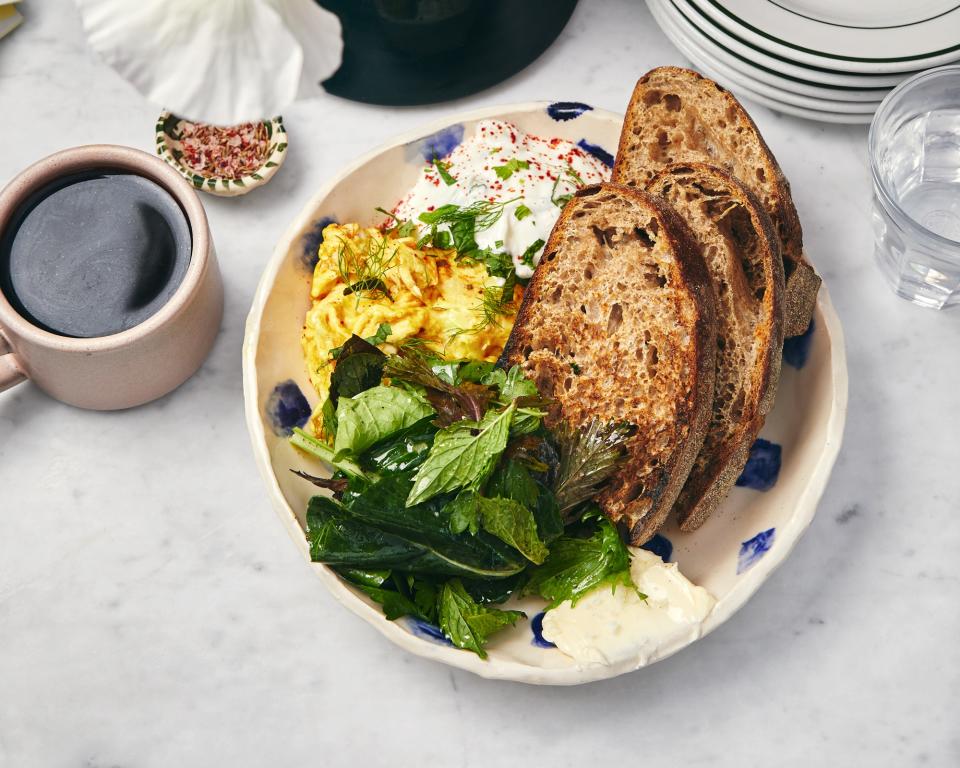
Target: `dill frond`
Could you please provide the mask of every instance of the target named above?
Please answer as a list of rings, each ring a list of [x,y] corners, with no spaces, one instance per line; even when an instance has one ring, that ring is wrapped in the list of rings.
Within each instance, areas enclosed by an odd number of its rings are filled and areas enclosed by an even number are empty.
[[[355,294],[357,298],[357,306],[362,299],[372,300],[382,298],[392,299],[385,283],[386,274],[396,266],[397,247],[390,248],[389,238],[382,236],[378,238],[370,237],[359,251],[344,238],[340,238],[340,245],[337,252],[337,271],[341,279],[347,286],[343,295]]]

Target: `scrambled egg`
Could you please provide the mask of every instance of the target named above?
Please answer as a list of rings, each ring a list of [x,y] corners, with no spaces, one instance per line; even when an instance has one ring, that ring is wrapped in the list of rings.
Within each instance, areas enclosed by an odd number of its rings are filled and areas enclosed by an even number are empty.
[[[431,248],[417,249],[415,237],[401,237],[353,223],[325,227],[311,287],[312,306],[307,314],[302,335],[302,345],[311,380],[324,402],[327,396],[333,364],[330,350],[342,346],[353,333],[361,337],[375,336],[381,324],[389,324],[391,332],[381,350],[392,352],[407,339],[417,337],[448,359],[497,360],[512,327],[512,317],[499,317],[489,324],[484,322],[482,313],[485,291],[500,282],[489,276],[485,264],[456,260],[456,251]],[[514,290],[512,309],[516,309],[523,291],[518,285]]]

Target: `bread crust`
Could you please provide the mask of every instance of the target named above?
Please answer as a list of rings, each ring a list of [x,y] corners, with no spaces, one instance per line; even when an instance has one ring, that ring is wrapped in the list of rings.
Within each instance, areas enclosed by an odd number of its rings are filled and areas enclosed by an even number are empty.
[[[681,530],[688,531],[698,528],[721,503],[744,468],[751,447],[772,408],[779,380],[784,332],[783,302],[785,289],[779,241],[769,217],[758,198],[731,174],[717,167],[697,162],[672,164],[659,171],[647,185],[647,191],[664,196],[668,203],[674,203],[679,214],[700,214],[692,232],[703,252],[715,247],[714,259],[704,258],[711,272],[717,299],[717,313],[747,313],[748,323],[724,322],[722,315],[718,319],[719,332],[739,334],[737,338],[724,339],[726,349],[749,353],[748,367],[739,368],[721,354],[717,358],[716,388],[710,432],[675,505]],[[732,228],[729,217],[736,206],[746,216],[753,236],[744,240],[724,236],[721,227]],[[733,394],[720,385],[736,382],[737,402],[743,397],[742,407],[733,411],[726,401]],[[706,213],[708,204],[723,204],[721,213]],[[700,210],[689,211],[682,203],[700,204]],[[716,239],[723,238],[726,248],[717,248]],[[738,218],[740,228],[746,223],[742,214]]]
[[[535,379],[544,395],[557,399],[560,408],[547,419],[549,425],[563,418],[580,427],[591,419],[615,420],[622,409],[634,407],[623,416],[638,427],[628,442],[628,458],[596,500],[630,544],[639,545],[649,539],[665,522],[701,447],[710,421],[714,386],[716,331],[715,301],[709,275],[697,246],[685,223],[662,201],[639,190],[609,183],[583,188],[564,209],[551,234],[540,263],[528,285],[502,358],[508,364],[519,364]],[[663,379],[676,373],[674,391],[658,391],[655,398],[632,407],[640,386],[627,385],[616,366],[591,364],[601,345],[613,337],[598,338],[602,324],[587,325],[589,318],[570,316],[569,310],[552,303],[546,292],[574,291],[585,317],[587,304],[600,303],[603,317],[614,298],[603,290],[580,289],[559,277],[591,263],[586,244],[606,257],[619,256],[614,245],[594,247],[590,227],[613,220],[611,200],[622,201],[631,213],[631,226],[638,230],[656,221],[655,247],[670,255],[671,274],[658,286],[670,318],[684,318],[684,325],[658,325],[646,305],[629,306],[623,322],[633,328],[648,330],[664,345],[664,369],[654,368]],[[658,290],[645,283],[644,265],[639,261],[610,261],[605,269],[618,269],[623,291]],[[576,361],[583,366],[572,392],[562,375],[570,371],[567,347],[582,350]],[[625,369],[647,348],[642,343],[621,350],[613,344]],[[662,407],[671,414],[670,420],[655,421]],[[560,325],[563,333],[551,335],[543,329]],[[594,195],[600,207],[584,213]],[[587,401],[580,392],[593,393]],[[676,358],[666,355],[682,349]]]
[[[680,152],[660,160],[651,157],[638,146],[638,135],[657,130],[657,121],[648,113],[659,104],[653,97],[687,89],[695,93],[697,105],[711,105],[722,118],[723,124],[707,124],[680,99],[676,108],[692,118],[686,128],[705,136],[709,133],[736,136],[736,145],[743,150],[740,160],[759,163],[757,178],[740,179],[765,205],[781,242],[786,285],[785,314],[785,332],[788,337],[801,334],[807,329],[815,308],[820,279],[804,256],[801,225],[792,199],[789,183],[753,120],[735,97],[720,85],[692,70],[671,66],[656,68],[645,74],[636,84],[626,115],[613,171],[613,181],[643,188],[662,166],[674,162],[699,161],[721,166],[735,174],[735,163],[728,151],[725,156],[702,149],[696,150],[686,147]]]

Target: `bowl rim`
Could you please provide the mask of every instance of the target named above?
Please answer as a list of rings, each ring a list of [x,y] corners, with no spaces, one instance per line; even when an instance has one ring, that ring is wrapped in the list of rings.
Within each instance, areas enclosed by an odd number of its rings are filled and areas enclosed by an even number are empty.
[[[415,636],[398,621],[388,621],[379,610],[356,596],[328,566],[310,562],[306,537],[280,488],[273,470],[260,413],[256,361],[263,312],[277,276],[294,241],[317,215],[317,207],[345,178],[378,156],[459,123],[502,117],[507,114],[544,111],[553,101],[539,101],[497,105],[446,115],[404,133],[360,156],[331,177],[305,204],[279,240],[261,276],[247,317],[242,352],[244,411],[257,467],[266,485],[272,505],[298,549],[338,602],[375,627],[382,635],[408,652],[489,678],[542,685],[574,685],[615,677],[659,661],[686,647],[730,618],[788,556],[812,521],[840,448],[846,415],[848,387],[845,347],[840,322],[825,285],[821,286],[818,301],[820,329],[829,339],[830,384],[830,409],[824,446],[794,506],[796,511],[786,530],[791,536],[778,536],[778,544],[738,580],[737,584],[714,607],[695,633],[677,638],[646,659],[629,658],[612,665],[572,665],[561,667],[537,667],[515,661],[490,658],[482,660],[477,655]],[[624,115],[601,109],[591,109],[591,116],[622,124]]]
[[[167,109],[159,114],[155,127],[156,153],[177,172],[196,190],[219,196],[235,196],[244,194],[267,183],[282,165],[286,156],[289,141],[282,117],[278,116],[250,122],[258,122],[268,125],[271,150],[256,170],[245,174],[237,179],[230,179],[219,176],[205,176],[185,166],[173,156],[165,127],[168,120],[172,118],[189,122],[195,122],[174,114]]]

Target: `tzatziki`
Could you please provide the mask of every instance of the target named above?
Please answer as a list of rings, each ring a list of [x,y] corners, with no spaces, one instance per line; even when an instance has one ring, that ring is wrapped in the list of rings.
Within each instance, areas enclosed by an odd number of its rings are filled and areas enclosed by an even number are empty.
[[[657,650],[680,640],[692,640],[699,637],[701,624],[715,604],[715,599],[703,588],[695,585],[681,574],[676,563],[666,563],[657,555],[642,549],[630,548],[632,559],[630,570],[633,583],[647,597],[643,600],[636,591],[621,585],[614,590],[609,586],[602,586],[583,597],[574,606],[568,601],[546,612],[543,618],[543,636],[580,664],[613,664],[629,658],[635,658],[638,664],[645,663]]]
[[[399,219],[417,221],[420,215],[451,204],[465,207],[478,202],[505,203],[502,213],[493,225],[476,231],[477,245],[481,248],[506,252],[512,258],[518,278],[525,279],[531,277],[543,251],[543,247],[565,203],[579,187],[608,180],[610,171],[604,164],[572,142],[558,138],[543,138],[525,133],[509,122],[486,119],[478,124],[474,135],[464,141],[446,158],[438,158],[424,170],[416,184],[393,212]]]

